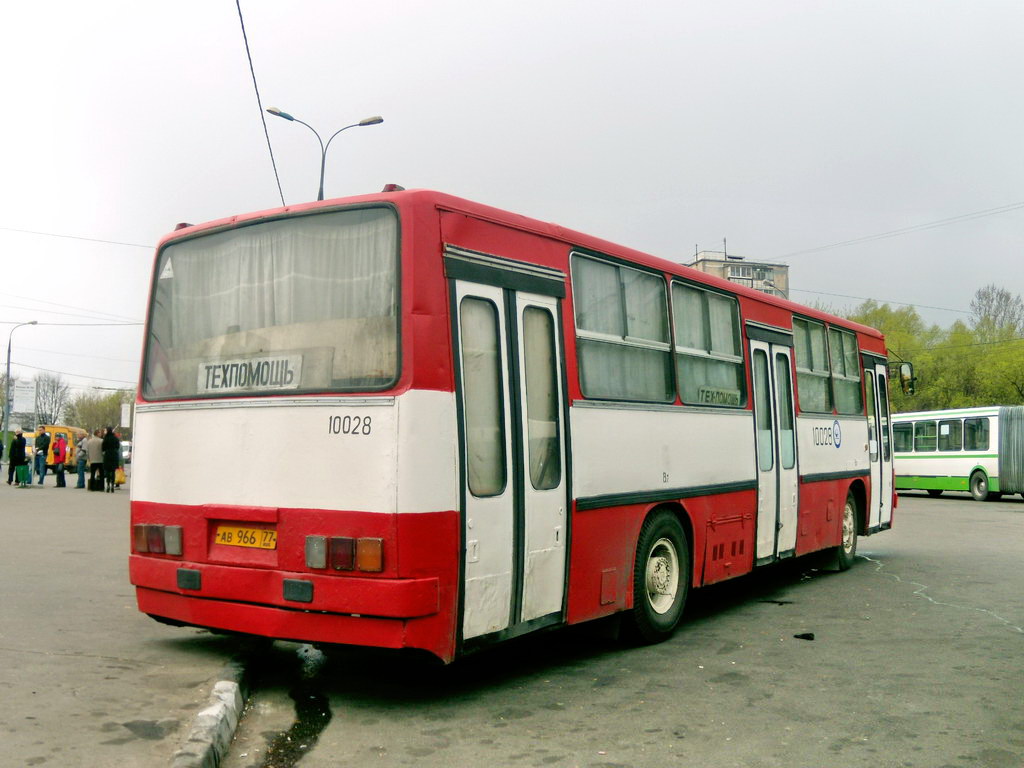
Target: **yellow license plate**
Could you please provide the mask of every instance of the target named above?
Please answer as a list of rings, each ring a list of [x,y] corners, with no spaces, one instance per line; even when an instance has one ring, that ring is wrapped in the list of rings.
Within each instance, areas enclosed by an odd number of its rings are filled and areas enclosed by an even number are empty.
[[[277,537],[277,530],[267,529],[261,529],[229,525],[218,525],[215,535],[215,543],[224,545],[265,549],[276,549]]]

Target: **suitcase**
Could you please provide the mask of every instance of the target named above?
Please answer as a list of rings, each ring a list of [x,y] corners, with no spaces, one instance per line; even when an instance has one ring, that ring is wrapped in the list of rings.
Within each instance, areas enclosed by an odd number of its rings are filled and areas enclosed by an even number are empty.
[[[90,478],[88,481],[88,491],[104,491],[105,489],[104,479],[101,477],[97,477],[95,478]]]
[[[31,480],[28,465],[20,465],[16,467],[16,482],[19,484],[28,484]]]

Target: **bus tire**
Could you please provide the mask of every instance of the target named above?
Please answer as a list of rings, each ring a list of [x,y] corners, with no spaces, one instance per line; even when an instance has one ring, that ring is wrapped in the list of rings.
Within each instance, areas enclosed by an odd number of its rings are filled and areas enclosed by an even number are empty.
[[[926,491],[929,497],[937,498],[942,495],[943,491],[942,489],[927,489]]]
[[[980,470],[976,470],[971,476],[969,482],[969,489],[972,496],[975,501],[985,501],[989,496],[988,483],[988,479],[985,473]]]
[[[643,524],[638,539],[633,578],[633,607],[628,616],[627,626],[628,634],[645,643],[658,643],[670,637],[680,620],[686,600],[691,574],[689,548],[685,532],[675,514],[665,509],[652,512]]]
[[[859,514],[857,502],[851,490],[847,496],[843,511],[841,534],[842,538],[840,544],[832,549],[828,561],[827,570],[845,571],[849,569],[855,561],[858,534]]]

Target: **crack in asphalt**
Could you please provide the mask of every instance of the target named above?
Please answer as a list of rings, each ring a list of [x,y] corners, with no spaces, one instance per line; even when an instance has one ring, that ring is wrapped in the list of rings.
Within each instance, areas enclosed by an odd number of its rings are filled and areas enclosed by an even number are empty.
[[[1011,621],[989,609],[955,604],[938,600],[925,593],[929,586],[909,579],[905,579],[888,571],[882,572],[885,565],[882,561],[860,553],[857,556],[876,565],[875,572],[893,579],[898,582],[915,586],[914,595],[922,598],[935,605],[954,608],[960,610],[974,611],[986,614],[998,620],[1014,631],[1024,634],[1024,628],[1014,625]]]

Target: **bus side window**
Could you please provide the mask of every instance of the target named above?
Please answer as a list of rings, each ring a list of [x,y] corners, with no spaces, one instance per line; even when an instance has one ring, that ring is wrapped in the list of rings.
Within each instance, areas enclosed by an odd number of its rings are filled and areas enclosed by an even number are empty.
[[[553,319],[549,311],[536,307],[527,307],[523,312],[524,367],[526,383],[527,428],[530,480],[536,491],[557,488],[561,482],[561,455],[556,352]]]
[[[768,359],[763,350],[754,350],[753,363],[753,369],[757,439],[757,449],[759,469],[764,472],[770,471],[774,465],[774,447],[772,437],[771,393],[768,369]]]
[[[957,419],[943,420],[939,421],[938,447],[940,451],[960,451],[962,448],[962,434],[963,424],[961,420]]]
[[[932,452],[936,450],[936,435],[937,431],[936,422],[932,421],[919,421],[914,424],[914,448],[915,452]]]
[[[672,286],[672,299],[675,328],[676,367],[681,401],[688,404],[741,407],[746,401],[744,364],[741,350],[738,302],[735,298],[676,282]]]
[[[797,318],[793,318],[794,350],[796,359],[798,400],[801,411],[819,412],[826,413],[832,410],[829,361],[825,327],[823,323]]]
[[[911,422],[899,422],[893,424],[893,433],[894,451],[898,453],[908,453],[913,451],[913,426]]]
[[[988,450],[989,444],[989,420],[986,416],[976,418],[968,418],[964,420],[964,449],[970,451],[981,451]]]
[[[581,389],[585,398],[610,399],[668,403],[674,400],[666,286],[663,277],[648,272],[577,255],[573,255],[572,268],[578,363]]]
[[[489,300],[467,296],[461,302],[461,358],[464,386],[468,486],[472,494],[478,497],[497,496],[503,493],[506,483],[506,472],[503,388],[500,355],[500,338],[497,309]]]
[[[861,383],[856,336],[851,332],[830,327],[829,332],[832,380],[836,411],[841,414],[858,414],[864,412],[861,397]]]

